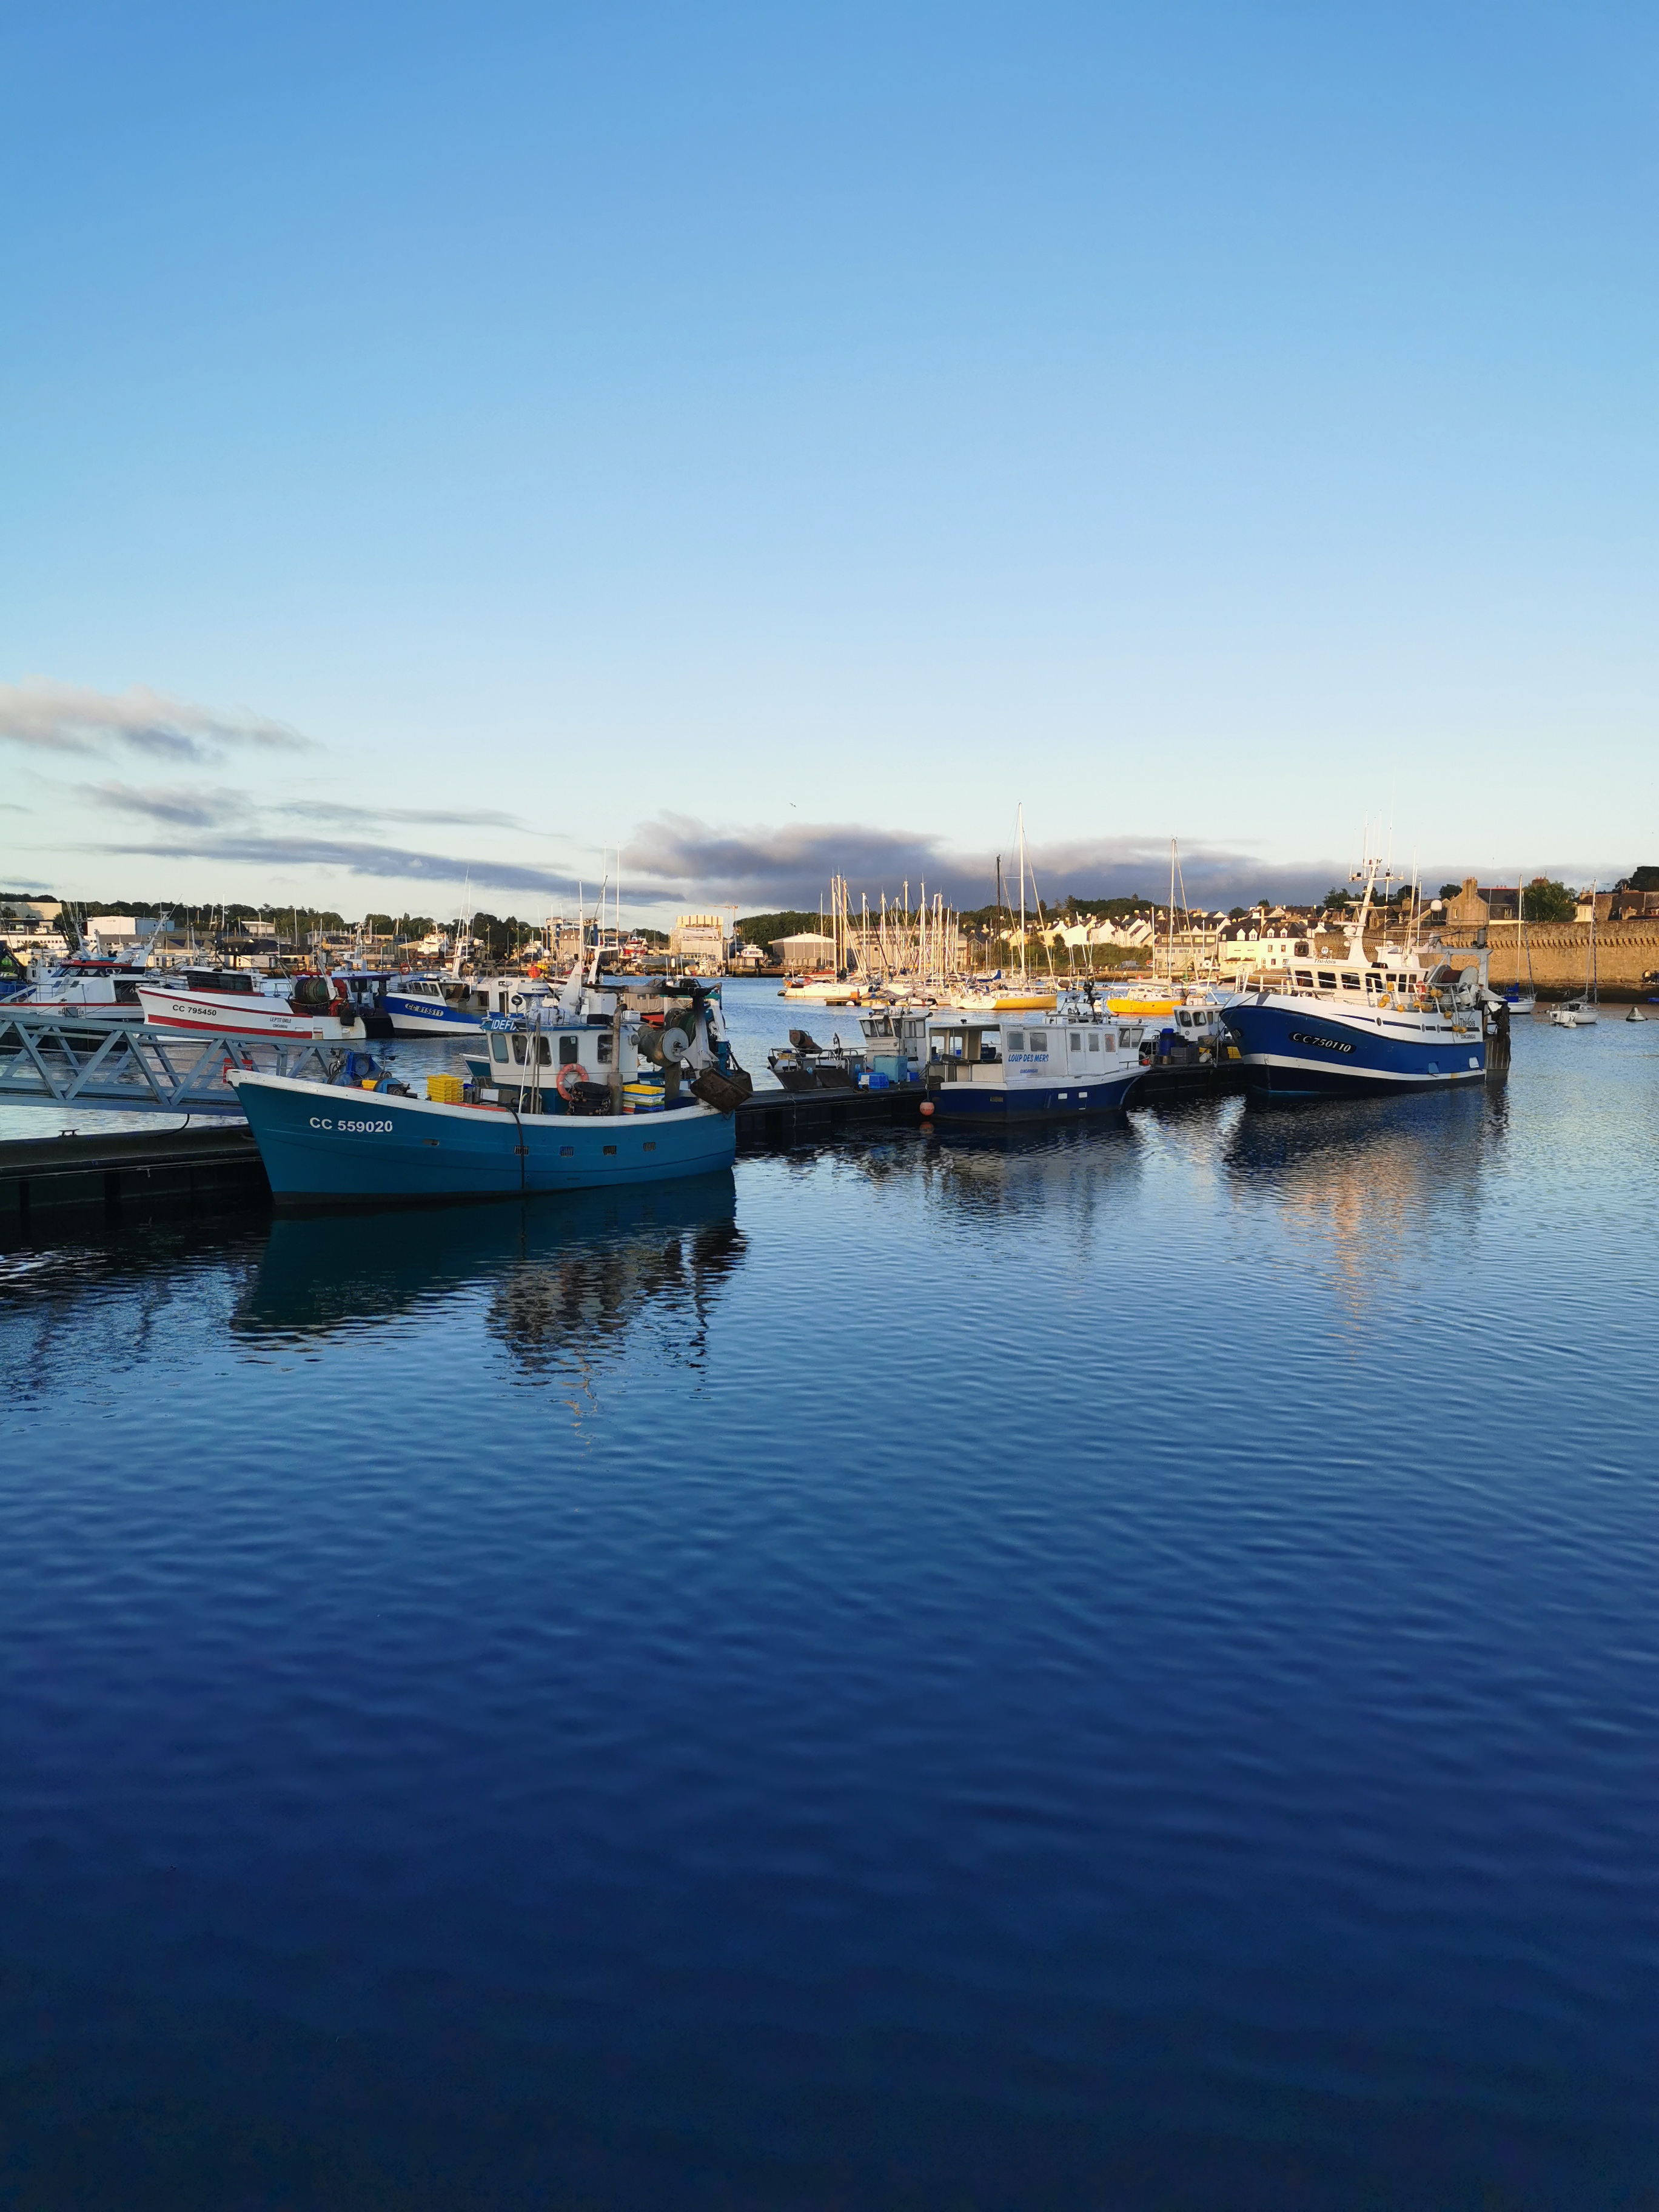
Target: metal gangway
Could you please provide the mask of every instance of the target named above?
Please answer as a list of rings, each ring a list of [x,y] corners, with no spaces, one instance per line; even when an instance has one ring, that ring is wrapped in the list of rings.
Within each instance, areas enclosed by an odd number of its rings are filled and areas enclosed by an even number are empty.
[[[170,1031],[101,1012],[46,1015],[0,1005],[0,1101],[235,1117],[241,1112],[231,1073],[248,1070],[331,1082],[343,1071],[351,1047],[321,1039],[281,1043],[223,1033]]]

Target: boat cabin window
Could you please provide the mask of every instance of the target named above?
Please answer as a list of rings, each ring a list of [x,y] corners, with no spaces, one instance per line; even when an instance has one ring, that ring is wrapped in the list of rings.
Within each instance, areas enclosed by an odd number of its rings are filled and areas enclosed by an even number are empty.
[[[489,1049],[492,1060],[504,1063],[508,1058],[508,1042],[505,1033],[493,1032],[489,1039]]]
[[[611,1061],[613,1037],[606,1032],[599,1036],[596,1041],[596,1055],[598,1062],[602,1065]]]
[[[1073,1052],[1080,1054],[1083,1049],[1083,1039],[1081,1032],[1071,1032],[1069,1036],[1070,1047]]]
[[[1334,971],[1320,970],[1318,974],[1318,983],[1321,989],[1334,990],[1337,988],[1337,980]]]
[[[559,1060],[561,1066],[571,1065],[578,1061],[580,1050],[579,1040],[572,1036],[561,1036],[559,1039]]]
[[[1025,1050],[1024,1031],[1019,1030],[1012,1030],[1008,1034],[1008,1048],[1011,1053],[1022,1053]]]
[[[1307,988],[1312,988],[1314,981],[1312,970],[1303,969],[1296,970],[1294,979],[1297,985]]]
[[[1363,988],[1362,980],[1358,975],[1351,971],[1344,971],[1342,976],[1342,988],[1358,991]]]
[[[527,1039],[523,1032],[514,1032],[511,1038],[514,1061],[522,1064],[526,1061]]]
[[[1097,1054],[1102,1050],[1100,1033],[1097,1031],[1091,1031],[1088,1036],[1088,1048],[1091,1053]]]

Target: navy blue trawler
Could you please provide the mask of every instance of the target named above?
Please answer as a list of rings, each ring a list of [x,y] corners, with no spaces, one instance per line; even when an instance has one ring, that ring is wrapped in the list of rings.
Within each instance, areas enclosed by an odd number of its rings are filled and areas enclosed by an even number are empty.
[[[993,1126],[1098,1112],[1119,1112],[1143,1073],[1139,1055],[1143,1024],[1121,1021],[1079,994],[1035,1007],[1029,998],[983,1011],[943,1010],[927,1018],[923,1113],[937,1124]]]
[[[1486,987],[1486,953],[1476,966],[1459,971],[1442,960],[1425,963],[1416,947],[1384,945],[1370,956],[1364,939],[1380,864],[1372,860],[1362,871],[1366,890],[1358,918],[1347,927],[1346,948],[1340,956],[1312,955],[1254,989],[1246,988],[1223,1006],[1223,1017],[1238,1043],[1248,1089],[1259,1095],[1287,1099],[1392,1094],[1481,1083],[1486,1077],[1490,1016],[1499,1006]]]
[[[732,1057],[716,995],[697,988],[665,1000],[658,986],[635,993],[583,985],[574,973],[547,1022],[491,1034],[506,1044],[514,1084],[483,1086],[453,1077],[428,1079],[428,1097],[415,1098],[401,1086],[359,1089],[248,1072],[232,1076],[278,1204],[452,1200],[641,1184],[729,1169],[736,1154],[735,1109],[751,1085]]]

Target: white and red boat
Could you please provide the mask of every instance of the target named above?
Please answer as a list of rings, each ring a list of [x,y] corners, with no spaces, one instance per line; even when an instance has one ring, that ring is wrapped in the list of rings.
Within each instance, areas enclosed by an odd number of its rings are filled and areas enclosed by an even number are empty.
[[[126,1019],[137,1025],[143,1018],[137,999],[137,985],[143,973],[116,962],[75,958],[65,963],[31,968],[24,988],[6,998],[10,1011],[58,1018],[87,1013],[105,1021]]]
[[[145,1025],[162,1030],[207,1033],[270,1040],[344,1040],[363,1036],[362,1020],[347,990],[327,977],[315,974],[275,977],[256,976],[246,971],[191,971],[171,980],[146,980],[137,987]]]

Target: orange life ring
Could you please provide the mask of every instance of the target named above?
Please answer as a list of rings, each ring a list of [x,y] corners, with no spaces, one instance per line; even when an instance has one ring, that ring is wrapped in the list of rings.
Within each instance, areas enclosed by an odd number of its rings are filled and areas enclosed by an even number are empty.
[[[579,1062],[570,1062],[561,1067],[555,1086],[560,1098],[568,1104],[570,1093],[567,1086],[585,1084],[590,1080],[586,1072]]]

